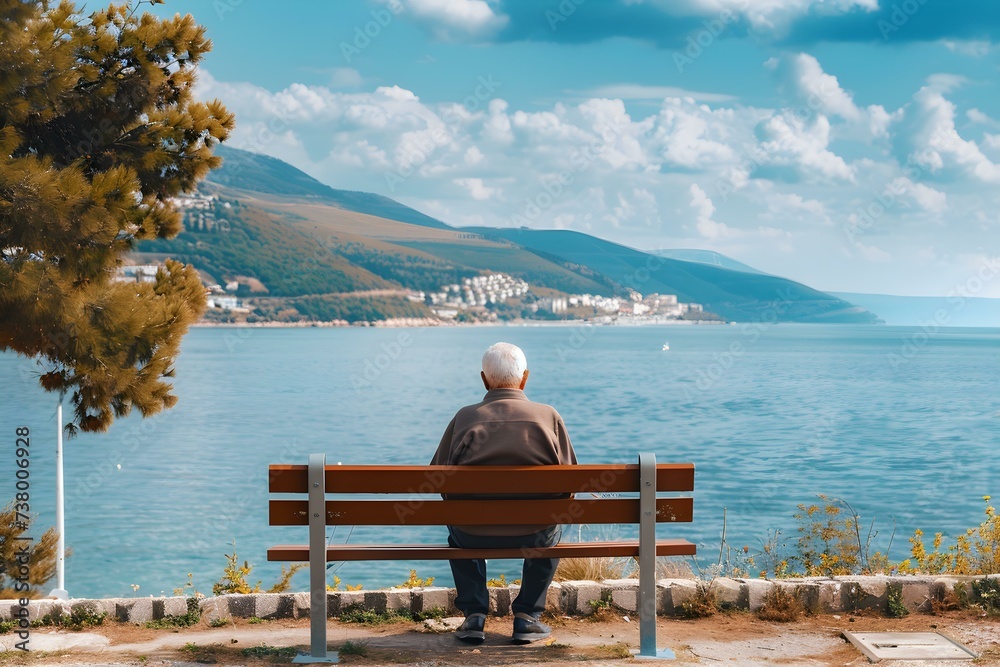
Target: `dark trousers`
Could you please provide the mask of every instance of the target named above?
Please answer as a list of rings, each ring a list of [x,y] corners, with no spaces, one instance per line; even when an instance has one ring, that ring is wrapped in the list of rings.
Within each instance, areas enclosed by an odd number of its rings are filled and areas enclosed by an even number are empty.
[[[458,592],[454,605],[467,616],[474,613],[489,614],[486,561],[481,559],[449,560]],[[536,617],[545,609],[546,593],[555,573],[559,559],[535,558],[524,558],[520,591],[512,605],[513,613],[525,613]],[[522,536],[493,536],[473,535],[449,526],[449,545],[453,547],[470,548],[521,548],[530,554],[530,548],[554,546],[559,542],[561,531],[559,526],[553,526],[543,531]]]

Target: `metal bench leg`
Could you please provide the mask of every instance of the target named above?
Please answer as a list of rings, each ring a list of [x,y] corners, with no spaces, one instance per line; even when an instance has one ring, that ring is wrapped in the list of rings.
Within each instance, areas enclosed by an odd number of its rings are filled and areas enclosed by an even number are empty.
[[[298,664],[321,663],[339,663],[338,653],[327,654],[326,529],[325,484],[325,471],[326,459],[325,454],[311,454],[309,458],[308,471],[308,485],[310,592],[310,655],[300,654],[295,657],[292,662]]]
[[[656,490],[656,459],[654,453],[639,453],[640,478],[639,587],[640,649],[636,657],[640,659],[675,659],[675,654],[669,649],[657,649],[656,642]]]

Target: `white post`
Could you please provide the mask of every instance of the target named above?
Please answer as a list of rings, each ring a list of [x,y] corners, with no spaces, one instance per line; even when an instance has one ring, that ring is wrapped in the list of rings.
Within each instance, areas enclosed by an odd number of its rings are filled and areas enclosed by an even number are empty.
[[[64,504],[63,458],[62,413],[62,403],[61,399],[56,412],[57,430],[56,467],[56,530],[58,535],[57,550],[57,588],[51,591],[51,595],[58,599],[65,600],[69,598],[68,594],[65,588],[65,537]]]

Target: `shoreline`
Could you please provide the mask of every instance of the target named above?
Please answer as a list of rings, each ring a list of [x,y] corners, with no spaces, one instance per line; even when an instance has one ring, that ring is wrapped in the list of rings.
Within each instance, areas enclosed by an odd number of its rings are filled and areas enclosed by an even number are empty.
[[[231,322],[227,323],[219,322],[199,321],[191,325],[191,328],[287,328],[291,329],[310,328],[353,328],[357,329],[376,328],[447,328],[470,327],[516,327],[520,328],[549,327],[561,328],[570,327],[637,327],[707,325],[714,326],[739,324],[735,322],[724,322],[705,320],[687,320],[644,322],[595,322],[588,320],[533,320],[498,322],[471,322],[463,323],[435,320],[402,318],[367,322],[349,323],[345,321],[319,322]]]

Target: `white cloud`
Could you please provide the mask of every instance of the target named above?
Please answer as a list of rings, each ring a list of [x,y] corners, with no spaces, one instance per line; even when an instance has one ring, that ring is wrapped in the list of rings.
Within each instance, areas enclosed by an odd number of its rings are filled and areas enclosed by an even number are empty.
[[[459,178],[453,180],[454,183],[466,189],[471,197],[477,201],[486,201],[491,199],[502,192],[500,189],[486,186],[481,178]]]
[[[947,194],[941,191],[922,183],[916,183],[905,177],[899,177],[889,184],[889,190],[901,196],[905,196],[923,210],[932,213],[943,213],[947,208]]]
[[[773,188],[767,187],[765,193],[767,212],[760,217],[763,219],[794,223],[801,220],[807,223],[831,224],[831,220],[823,203],[815,199],[807,199],[798,194],[773,191]]]
[[[655,196],[649,191],[644,188],[633,188],[629,194],[618,192],[618,203],[605,218],[617,227],[624,223],[637,222],[648,225],[654,225],[659,223],[658,205]]]
[[[989,116],[977,108],[972,108],[966,111],[966,117],[974,123],[994,127],[1000,126],[1000,123]]]
[[[348,67],[337,67],[332,70],[330,78],[330,85],[336,88],[354,88],[360,86],[363,82],[363,78],[358,70]]]
[[[729,12],[747,19],[755,29],[774,29],[784,27],[791,21],[815,9],[828,14],[844,13],[859,8],[866,11],[878,10],[878,0],[689,0],[650,0],[651,4],[659,6],[666,12],[677,15],[716,16],[723,12]]]
[[[803,118],[793,112],[782,112],[763,122],[758,129],[764,163],[776,166],[793,168],[800,178],[808,180],[829,180],[854,181],[854,171],[843,159],[828,148],[830,143],[830,122],[826,116],[818,115],[812,118]]]
[[[490,3],[483,0],[400,0],[406,9],[429,26],[437,38],[450,39],[488,35],[496,32],[508,23],[508,17],[496,13]]]
[[[928,76],[927,81],[927,88],[938,93],[945,94],[959,88],[968,83],[967,77],[948,73],[938,73]]]
[[[781,90],[799,104],[794,111],[800,116],[823,115],[832,120],[842,121],[842,126],[833,128],[836,137],[871,142],[885,137],[892,117],[882,105],[873,105],[863,108],[856,104],[852,94],[842,87],[837,77],[825,72],[817,59],[810,54],[798,53],[769,58],[763,65],[772,70]]]
[[[465,150],[464,159],[465,165],[474,166],[482,162],[484,155],[477,146],[474,145]]]
[[[647,149],[656,150],[655,158],[666,166],[694,170],[712,170],[725,168],[739,161],[741,146],[753,143],[752,126],[760,116],[752,110],[719,109],[713,110],[688,99],[666,99],[656,117],[650,118]]]
[[[860,119],[862,112],[855,104],[852,96],[841,87],[837,78],[824,72],[816,58],[806,53],[799,53],[779,58],[771,58],[764,64],[777,73],[784,85],[791,87],[797,97],[810,110],[830,116],[838,116],[846,120],[855,121]]]
[[[1000,167],[985,156],[974,141],[963,139],[959,134],[955,125],[956,106],[946,99],[936,86],[930,85],[920,89],[906,109],[894,135],[894,144],[898,158],[903,162],[915,165],[939,177],[952,178],[959,176],[970,176],[987,183],[1000,183]]]
[[[889,262],[892,258],[889,253],[873,245],[868,245],[858,241],[854,245],[861,257],[870,262]]]
[[[990,42],[973,40],[959,41],[943,40],[943,45],[951,51],[959,54],[977,58],[981,58],[989,55],[991,48]]]
[[[588,98],[598,97],[615,98],[622,100],[654,100],[661,101],[667,98],[689,98],[698,102],[712,102],[721,103],[734,101],[736,97],[728,94],[701,92],[670,86],[658,86],[627,83],[605,85],[583,91],[566,91],[567,93],[583,95]]]
[[[696,228],[699,234],[707,240],[718,240],[729,235],[730,229],[723,223],[716,222],[712,218],[716,210],[712,201],[704,190],[696,184],[692,184],[689,189],[691,198],[690,207],[695,210]]]

